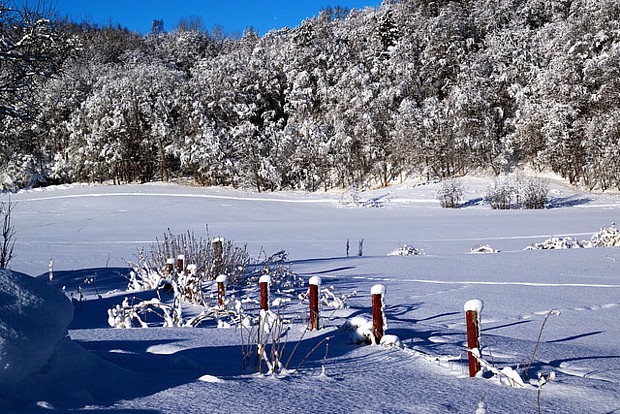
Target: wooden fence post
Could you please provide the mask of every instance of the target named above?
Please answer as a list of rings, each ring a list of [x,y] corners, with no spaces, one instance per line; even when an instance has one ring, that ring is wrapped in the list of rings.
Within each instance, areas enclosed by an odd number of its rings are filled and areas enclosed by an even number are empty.
[[[384,314],[384,304],[385,286],[378,284],[371,287],[372,302],[373,328],[373,333],[375,337],[376,343],[380,343],[381,339],[384,334],[385,323]]]
[[[269,286],[271,282],[271,279],[269,275],[264,275],[259,278],[260,294],[261,299],[260,301],[261,309],[267,311],[269,310]]]
[[[172,274],[174,270],[174,260],[173,258],[169,258],[166,262],[166,272],[167,276],[173,275]]]
[[[184,272],[185,268],[185,256],[183,255],[178,255],[177,260],[177,273],[180,274]]]
[[[225,302],[225,293],[226,289],[227,277],[226,275],[219,275],[216,279],[218,295],[218,306],[223,309]]]
[[[464,306],[464,309],[466,313],[467,337],[469,371],[470,377],[475,377],[480,369],[480,364],[477,358],[473,354],[475,351],[479,357],[480,355],[480,341],[479,320],[483,305],[482,301],[474,299],[466,302]]]
[[[319,288],[321,284],[321,280],[320,277],[315,276],[310,278],[309,283],[309,292],[310,314],[310,330],[319,330]]]
[[[223,266],[224,268],[223,245],[223,238],[217,237],[212,240],[213,256],[214,274],[218,275],[224,272]]]

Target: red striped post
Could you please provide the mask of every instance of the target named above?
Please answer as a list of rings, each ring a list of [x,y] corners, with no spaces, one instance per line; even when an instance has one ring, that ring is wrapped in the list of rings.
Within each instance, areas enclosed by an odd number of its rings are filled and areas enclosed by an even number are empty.
[[[260,292],[260,297],[261,297],[260,301],[261,309],[267,311],[269,310],[269,286],[271,282],[271,278],[267,275],[262,275],[259,280]]]
[[[371,288],[372,302],[373,328],[373,333],[375,337],[376,343],[380,343],[381,339],[384,334],[385,323],[384,312],[384,302],[385,286],[379,284],[375,285]]]
[[[465,303],[464,308],[466,314],[467,336],[468,353],[469,373],[469,377],[475,377],[480,370],[480,364],[473,352],[476,352],[479,357],[480,355],[480,342],[479,319],[483,306],[483,302],[479,300],[471,300]]]
[[[184,265],[185,259],[184,255],[178,255],[177,260],[177,273],[180,274],[184,272],[185,268],[185,263]]]
[[[309,279],[309,291],[310,313],[310,330],[319,330],[319,287],[321,284],[321,279],[316,276]]]
[[[223,309],[225,302],[225,293],[226,289],[227,277],[226,275],[219,275],[216,279],[217,286],[218,292],[218,306]]]

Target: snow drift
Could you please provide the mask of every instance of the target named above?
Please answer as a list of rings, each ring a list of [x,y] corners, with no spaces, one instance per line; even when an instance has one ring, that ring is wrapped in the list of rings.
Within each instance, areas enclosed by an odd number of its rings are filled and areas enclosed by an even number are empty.
[[[49,409],[54,408],[48,401],[61,402],[63,406],[70,407],[75,403],[79,406],[87,402],[100,401],[115,397],[115,393],[109,388],[109,383],[118,383],[121,390],[126,382],[131,382],[134,378],[124,370],[90,354],[68,337],[68,327],[73,318],[74,307],[61,291],[35,278],[5,270],[0,270],[0,411],[13,410],[20,412],[31,412],[41,408]],[[122,380],[117,379],[122,373]]]
[[[68,327],[73,317],[73,308],[70,302],[63,293],[33,278],[23,275],[4,270],[0,270],[0,334],[0,393],[12,383],[18,383],[28,376],[42,371],[61,342],[64,337],[68,335]]]

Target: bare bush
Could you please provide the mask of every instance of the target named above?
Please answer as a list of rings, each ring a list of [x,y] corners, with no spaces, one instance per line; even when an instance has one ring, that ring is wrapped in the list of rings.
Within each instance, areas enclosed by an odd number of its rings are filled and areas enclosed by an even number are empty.
[[[233,284],[237,283],[245,273],[250,260],[246,247],[235,247],[231,241],[225,241],[221,238],[211,239],[208,235],[207,227],[207,238],[202,238],[189,231],[183,234],[173,234],[169,229],[162,240],[151,246],[149,250],[142,249],[137,252],[137,262],[129,262],[133,269],[130,276],[128,290],[151,290],[161,288],[174,293],[174,300],[203,306],[205,300],[203,289],[205,282],[214,280],[221,275],[225,275],[228,281]],[[182,258],[183,268],[178,270],[173,264],[175,258]]]
[[[254,285],[258,283],[261,276],[269,275],[271,283],[281,288],[287,289],[296,288],[303,286],[304,282],[287,264],[287,251],[281,250],[268,257],[263,262],[247,275],[247,278],[243,281],[250,285]]]
[[[495,180],[492,184],[487,187],[484,197],[485,201],[490,204],[493,209],[511,209],[511,203],[514,192],[514,184],[509,180],[500,178]]]
[[[463,198],[464,192],[464,188],[462,184],[459,180],[455,179],[450,180],[442,181],[439,185],[435,195],[441,206],[445,208],[458,208]]]
[[[492,184],[487,187],[484,197],[487,203],[489,203],[493,209],[508,209],[515,208],[519,209],[523,208],[528,209],[543,209],[548,199],[549,188],[549,184],[548,180],[537,177],[520,177],[514,180],[505,178],[498,178]]]
[[[183,255],[185,263],[193,265],[192,272],[204,281],[216,279],[220,274],[226,275],[230,283],[235,284],[245,271],[250,260],[246,246],[240,247],[235,246],[232,242],[221,238],[210,239],[207,225],[206,232],[206,238],[201,237],[190,231],[182,234],[173,234],[170,229],[165,233],[163,239],[159,240],[147,250],[141,248],[136,255],[138,262],[130,264],[135,270],[148,277],[146,270],[150,273],[155,272],[164,277],[170,277],[167,265],[171,260]]]
[[[518,179],[516,183],[517,198],[516,203],[516,208],[535,209],[543,209],[548,199],[549,188],[549,184],[548,180],[538,177],[527,177],[529,178]]]

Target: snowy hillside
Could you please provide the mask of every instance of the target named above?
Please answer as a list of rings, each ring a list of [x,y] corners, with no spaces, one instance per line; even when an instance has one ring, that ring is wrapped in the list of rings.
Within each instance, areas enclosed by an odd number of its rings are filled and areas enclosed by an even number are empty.
[[[465,204],[461,209],[442,209],[434,198],[435,185],[406,185],[356,194],[361,203],[349,203],[350,194],[290,193],[258,194],[223,189],[195,188],[161,184],[125,186],[68,186],[25,191],[12,195],[17,241],[12,270],[38,276],[38,282],[18,273],[0,273],[0,383],[0,410],[11,412],[43,412],[88,411],[112,413],[277,412],[511,413],[538,412],[561,412],[608,413],[620,409],[619,298],[620,251],[616,248],[523,250],[552,236],[588,240],[601,228],[619,220],[619,196],[583,194],[559,182],[553,182],[549,208],[537,211],[513,210],[495,211],[481,201],[486,180],[472,178],[465,180]],[[220,236],[243,245],[254,259],[285,249],[289,255],[285,265],[306,283],[290,290],[272,288],[272,304],[286,321],[282,331],[283,358],[288,368],[275,375],[258,374],[251,364],[244,364],[247,344],[243,329],[209,317],[197,328],[161,328],[157,316],[149,317],[150,328],[114,329],[108,326],[108,311],[126,299],[133,303],[154,298],[155,292],[126,292],[129,271],[126,260],[133,260],[138,247],[148,247],[170,229],[177,234],[190,230],[206,236],[205,223],[211,237]],[[371,320],[371,287],[379,283],[385,286],[386,333],[398,337],[402,346],[355,345],[352,333],[342,328],[355,320]],[[471,299],[481,299],[481,356],[490,366],[481,377],[468,378],[464,304]],[[347,305],[322,304],[319,331],[307,331],[309,301],[301,299],[312,276],[320,276],[323,286]],[[258,318],[258,285],[228,286],[250,318]],[[511,387],[505,377],[492,373],[517,371],[525,385]],[[387,256],[404,245],[414,247],[419,255]],[[473,247],[487,244],[498,253],[471,253]],[[201,310],[185,305],[187,316]],[[207,287],[209,299],[215,294],[215,284]],[[50,258],[53,262],[52,283],[49,279]]]

